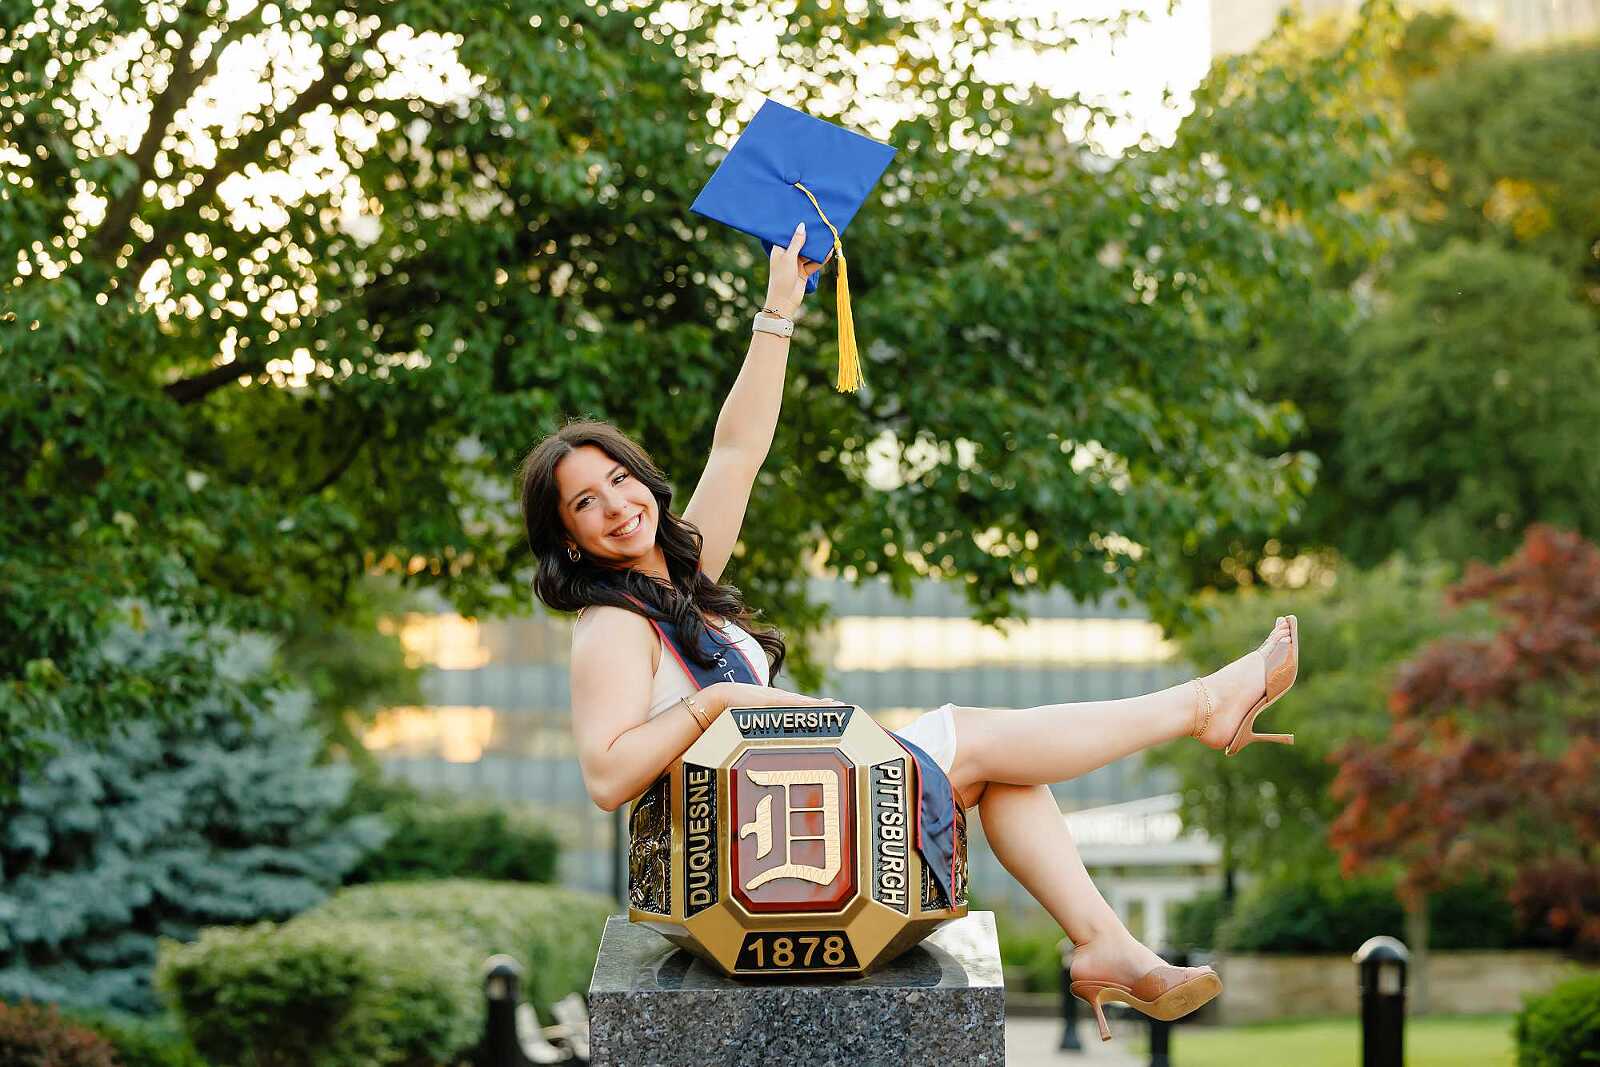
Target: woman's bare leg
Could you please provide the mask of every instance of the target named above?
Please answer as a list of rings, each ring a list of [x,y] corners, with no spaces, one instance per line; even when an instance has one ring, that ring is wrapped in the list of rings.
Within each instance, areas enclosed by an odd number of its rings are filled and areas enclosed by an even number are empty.
[[[949,776],[967,808],[977,804],[988,844],[1004,867],[1044,906],[1075,945],[1071,973],[1132,981],[1165,961],[1134,938],[1089,878],[1066,822],[1047,784],[1070,779],[1157,743],[1189,735],[1200,722],[1198,689],[1190,682],[1151,694],[1118,700],[1078,702],[1021,709],[955,708],[957,751]],[[1199,740],[1220,749],[1265,687],[1265,659],[1254,651],[1204,678],[1216,707]],[[1281,617],[1267,641],[1286,640],[1289,628]]]
[[[1072,969],[1077,976],[1119,977],[1129,982],[1165,961],[1134,938],[1088,876],[1066,822],[1047,786],[990,782],[982,791],[979,809],[985,837],[998,860],[1054,918],[1075,946]]]
[[[984,782],[1003,782],[1018,785],[1045,785],[1069,780],[1153,745],[1188,736],[1202,720],[1200,689],[1191,680],[1154,693],[1120,699],[1053,704],[1021,709],[956,707],[953,714],[957,743],[951,778],[960,790]],[[1214,748],[1222,748],[1252,704],[1265,692],[1265,658],[1256,649],[1203,679],[1216,708],[1200,740]],[[1282,619],[1267,640],[1287,640],[1290,629]]]

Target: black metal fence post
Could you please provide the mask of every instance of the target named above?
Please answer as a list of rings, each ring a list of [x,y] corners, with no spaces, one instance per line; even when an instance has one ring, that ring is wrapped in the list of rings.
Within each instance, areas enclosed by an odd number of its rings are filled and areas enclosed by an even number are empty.
[[[520,998],[521,967],[511,955],[497,954],[489,957],[485,964],[485,992],[487,1015],[482,1045],[483,1061],[481,1067],[527,1067],[528,1060],[523,1056],[517,1033],[516,1013]]]
[[[1082,1051],[1082,1046],[1077,1033],[1078,1011],[1078,1001],[1070,991],[1070,963],[1075,948],[1069,938],[1063,938],[1058,946],[1061,958],[1060,979],[1063,1030],[1059,1050]]]
[[[1405,945],[1393,937],[1380,935],[1368,939],[1351,957],[1357,965],[1361,1005],[1362,1041],[1362,1067],[1404,1067],[1403,1037],[1405,1012],[1405,990],[1409,953]]]

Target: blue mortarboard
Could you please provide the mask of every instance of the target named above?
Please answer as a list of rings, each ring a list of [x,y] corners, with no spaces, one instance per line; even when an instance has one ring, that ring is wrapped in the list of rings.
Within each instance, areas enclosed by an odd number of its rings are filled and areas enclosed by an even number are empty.
[[[820,263],[836,252],[838,260],[837,288],[840,342],[839,390],[852,392],[861,383],[849,299],[847,267],[840,237],[895,154],[895,148],[768,99],[760,107],[691,206],[691,210],[761,239],[769,254],[774,245],[787,246],[798,223],[808,223],[801,256]],[[807,290],[814,291],[819,275],[811,275]]]

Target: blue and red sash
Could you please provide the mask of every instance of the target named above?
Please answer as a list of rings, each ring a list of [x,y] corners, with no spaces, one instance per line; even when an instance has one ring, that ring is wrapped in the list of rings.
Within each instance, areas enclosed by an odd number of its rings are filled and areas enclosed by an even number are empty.
[[[955,904],[953,893],[955,852],[954,844],[955,792],[944,771],[930,755],[909,740],[892,732],[890,736],[913,757],[917,770],[919,802],[916,814],[917,849],[943,892],[946,908]],[[724,640],[707,627],[700,630],[698,647],[713,660],[713,666],[701,668],[682,653],[689,643],[672,619],[656,619],[643,603],[630,594],[623,593],[638,606],[660,635],[664,647],[682,667],[697,689],[722,681],[764,685],[759,673],[737,642]]]

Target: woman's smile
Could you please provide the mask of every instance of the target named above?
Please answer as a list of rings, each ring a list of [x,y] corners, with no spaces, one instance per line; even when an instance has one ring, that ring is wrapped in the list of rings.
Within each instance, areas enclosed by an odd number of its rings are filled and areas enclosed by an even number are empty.
[[[621,539],[625,539],[639,530],[642,525],[643,511],[637,513],[621,527],[613,531],[610,536]]]

